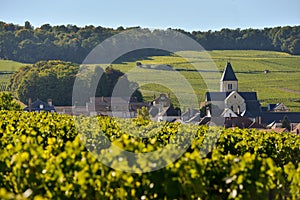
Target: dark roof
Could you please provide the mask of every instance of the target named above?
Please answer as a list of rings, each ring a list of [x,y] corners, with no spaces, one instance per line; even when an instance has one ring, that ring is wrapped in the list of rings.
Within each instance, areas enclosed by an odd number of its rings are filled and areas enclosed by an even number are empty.
[[[223,101],[233,92],[231,91],[229,92],[208,92],[206,93],[206,97],[207,101]],[[236,92],[246,101],[257,101],[257,96],[256,92]]]
[[[205,125],[209,123],[211,121],[218,126],[223,126],[226,128],[234,127],[245,128],[264,128],[263,126],[245,117],[242,117],[238,116],[240,117],[228,118],[214,117],[213,119],[210,117],[206,117],[202,118],[199,122],[199,125]]]
[[[278,104],[268,104],[268,110],[273,110],[277,105]]]
[[[31,111],[45,111],[52,112],[54,111],[55,113],[55,109],[54,106],[50,106],[49,104],[42,101],[38,99],[37,100],[31,103]],[[29,107],[28,106],[24,108],[24,111],[30,111]]]
[[[293,123],[299,123],[300,121],[300,112],[262,112],[262,123],[267,124],[269,124],[275,121],[275,122],[279,122],[284,118],[282,117],[287,116],[290,122]]]
[[[231,92],[206,92],[206,100],[209,101],[224,101]]]
[[[261,116],[262,110],[261,112],[261,107],[259,101],[254,101],[250,100],[252,101],[246,101],[246,111],[244,115],[243,116],[251,118],[255,118],[256,117]]]
[[[252,121],[246,117],[237,117],[233,118],[230,118],[232,119],[228,118],[226,119],[224,124],[225,126],[225,128],[235,127],[244,128],[250,128],[248,127],[254,128],[253,125],[254,127],[253,121]],[[261,128],[263,127],[258,127]],[[257,124],[256,126],[258,126]]]
[[[227,62],[225,69],[222,76],[221,81],[238,81],[233,70],[231,65],[230,62]]]
[[[242,96],[245,100],[246,101],[257,101],[258,100],[257,97],[257,93],[255,92],[238,92],[238,94]]]

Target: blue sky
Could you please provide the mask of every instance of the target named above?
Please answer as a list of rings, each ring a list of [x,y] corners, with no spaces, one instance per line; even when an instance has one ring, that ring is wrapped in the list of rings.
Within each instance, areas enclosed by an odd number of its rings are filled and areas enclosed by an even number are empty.
[[[26,20],[30,21],[35,27],[48,23],[52,25],[65,24],[74,24],[80,26],[91,25],[109,27],[115,28],[119,26],[127,27],[134,26],[138,26],[152,28],[179,28],[190,31],[197,30],[219,30],[222,28],[259,28],[290,25],[300,25],[300,0],[251,0],[182,0],[178,1],[162,0],[88,0],[84,1],[68,0],[48,0],[44,1],[40,0],[0,0],[0,21],[23,25]]]

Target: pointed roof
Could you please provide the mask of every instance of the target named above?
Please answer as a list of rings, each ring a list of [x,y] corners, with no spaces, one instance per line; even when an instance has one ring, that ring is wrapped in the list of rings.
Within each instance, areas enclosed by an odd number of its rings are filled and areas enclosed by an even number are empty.
[[[233,70],[231,65],[230,62],[227,62],[225,69],[222,76],[221,81],[238,81]]]

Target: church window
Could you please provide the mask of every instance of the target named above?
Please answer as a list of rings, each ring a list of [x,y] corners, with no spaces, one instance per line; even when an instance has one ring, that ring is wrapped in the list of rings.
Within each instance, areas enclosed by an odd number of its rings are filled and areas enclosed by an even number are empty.
[[[228,84],[228,90],[232,90],[232,84]]]

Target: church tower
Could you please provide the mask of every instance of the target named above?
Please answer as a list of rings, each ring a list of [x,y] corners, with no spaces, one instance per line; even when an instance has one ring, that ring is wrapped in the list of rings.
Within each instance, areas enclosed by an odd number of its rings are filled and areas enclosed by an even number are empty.
[[[227,92],[234,91],[238,91],[238,81],[233,70],[231,65],[230,62],[227,62],[226,66],[221,79],[220,82],[220,92]]]

